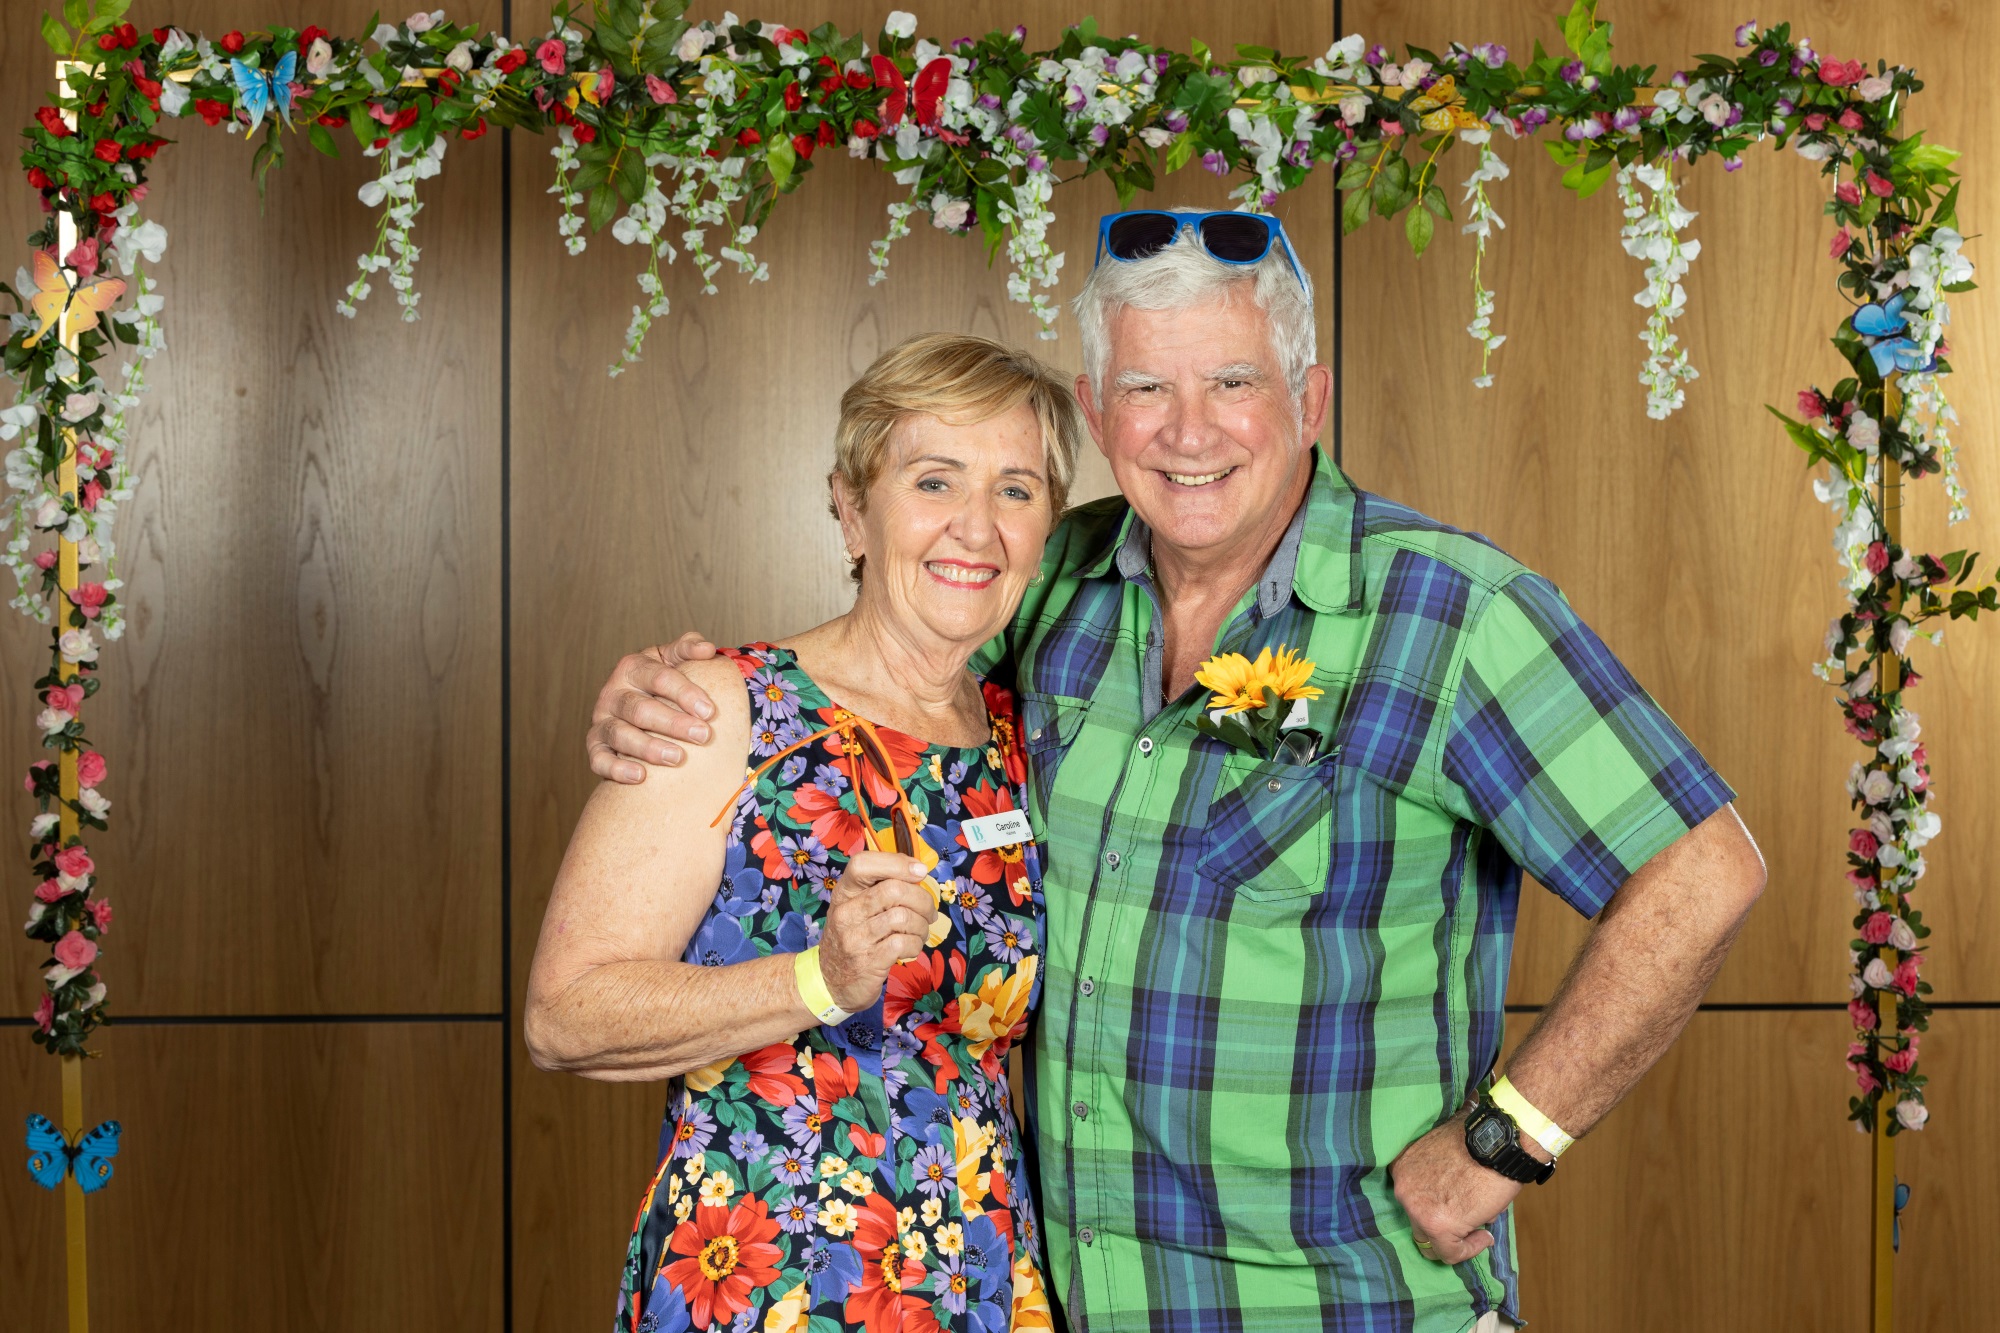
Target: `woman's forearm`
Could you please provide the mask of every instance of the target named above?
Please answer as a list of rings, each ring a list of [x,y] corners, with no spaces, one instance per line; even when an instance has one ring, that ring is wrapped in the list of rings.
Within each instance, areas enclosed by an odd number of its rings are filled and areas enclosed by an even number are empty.
[[[787,1042],[817,1021],[799,997],[791,954],[780,954],[720,968],[653,960],[608,963],[589,969],[548,994],[529,993],[523,1035],[537,1067],[609,1081],[659,1081],[779,1042]]]

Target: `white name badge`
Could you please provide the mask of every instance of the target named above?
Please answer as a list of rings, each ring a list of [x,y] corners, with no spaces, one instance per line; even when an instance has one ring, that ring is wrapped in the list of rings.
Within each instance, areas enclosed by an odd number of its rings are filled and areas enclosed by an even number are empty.
[[[969,849],[979,851],[1027,842],[1031,835],[1026,811],[1016,809],[998,812],[961,822],[961,829]]]

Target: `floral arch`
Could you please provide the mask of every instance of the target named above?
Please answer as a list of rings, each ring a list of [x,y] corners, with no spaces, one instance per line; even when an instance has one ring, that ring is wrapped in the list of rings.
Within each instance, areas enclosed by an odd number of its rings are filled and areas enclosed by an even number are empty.
[[[1831,263],[1850,309],[1831,334],[1843,370],[1828,385],[1799,391],[1795,416],[1772,409],[1818,474],[1813,492],[1833,510],[1843,610],[1830,624],[1818,673],[1834,687],[1845,727],[1865,748],[1846,785],[1857,819],[1848,844],[1856,1092],[1847,1111],[1875,1140],[1875,1328],[1887,1329],[1895,1135],[1926,1122],[1918,1051],[1928,1014],[1923,915],[1910,901],[1935,834],[1927,753],[1905,699],[1911,646],[1933,621],[2000,610],[1996,588],[1972,583],[1972,557],[1905,550],[1898,517],[1904,483],[1941,475],[1955,521],[1964,516],[1947,399],[1949,295],[1972,286],[1956,225],[1955,152],[1899,130],[1906,100],[1924,87],[1912,69],[1820,54],[1786,25],[1738,27],[1732,55],[1702,55],[1683,72],[1617,65],[1594,0],[1577,0],[1563,21],[1562,50],[1519,61],[1493,43],[1393,51],[1352,34],[1321,53],[1163,48],[1080,24],[1037,52],[1020,29],[940,44],[917,37],[914,16],[893,11],[875,37],[753,21],[687,22],[685,0],[597,0],[588,18],[564,0],[543,36],[523,45],[425,11],[356,38],[284,26],[212,37],[125,22],[129,0],[68,0],[41,21],[61,85],[29,130],[21,161],[46,213],[16,283],[3,363],[18,392],[0,416],[9,491],[0,510],[16,610],[50,627],[49,670],[35,683],[46,758],[28,769],[35,880],[26,934],[48,951],[34,1038],[63,1062],[66,1133],[45,1141],[38,1178],[68,1187],[72,1329],[83,1327],[83,1193],[110,1175],[101,1131],[84,1134],[81,1072],[92,1032],[111,1015],[99,952],[113,921],[86,840],[107,828],[106,765],[82,720],[106,642],[122,630],[112,525],[133,484],[124,449],[149,360],[163,349],[155,265],[168,237],[143,215],[148,167],[172,122],[255,136],[258,186],[299,137],[331,156],[345,133],[380,167],[360,197],[381,219],[339,310],[350,317],[384,280],[407,321],[418,318],[413,227],[448,148],[504,127],[550,133],[562,243],[574,255],[605,230],[639,256],[638,293],[614,376],[640,356],[650,324],[669,313],[659,268],[685,253],[713,295],[725,265],[752,282],[769,276],[751,247],[774,206],[810,181],[816,153],[873,161],[909,189],[868,251],[876,282],[915,214],[1006,254],[1008,290],[1053,338],[1061,255],[1047,241],[1056,185],[1101,171],[1127,201],[1169,171],[1198,168],[1238,181],[1231,198],[1252,212],[1331,170],[1343,195],[1342,230],[1398,217],[1414,252],[1456,218],[1440,173],[1453,147],[1472,151],[1458,204],[1476,241],[1470,288],[1476,386],[1490,385],[1503,337],[1481,267],[1503,223],[1488,192],[1510,173],[1500,147],[1539,136],[1579,196],[1614,184],[1624,206],[1623,246],[1645,265],[1647,413],[1667,417],[1697,374],[1672,327],[1686,300],[1679,282],[1698,255],[1675,176],[1708,155],[1732,171],[1765,140],[1815,163],[1827,181]]]

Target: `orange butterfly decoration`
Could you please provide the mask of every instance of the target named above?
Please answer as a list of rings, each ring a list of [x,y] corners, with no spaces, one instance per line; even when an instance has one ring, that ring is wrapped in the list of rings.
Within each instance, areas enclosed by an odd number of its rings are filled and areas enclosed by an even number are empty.
[[[98,327],[100,315],[111,308],[124,294],[126,285],[121,279],[109,278],[73,284],[68,275],[46,251],[38,250],[33,255],[33,275],[37,289],[29,302],[41,325],[25,344],[31,347],[67,317],[70,330],[79,333]]]
[[[1453,77],[1445,74],[1408,104],[1420,114],[1420,124],[1423,129],[1436,132],[1483,128],[1485,124],[1464,108],[1462,95],[1456,90]]]

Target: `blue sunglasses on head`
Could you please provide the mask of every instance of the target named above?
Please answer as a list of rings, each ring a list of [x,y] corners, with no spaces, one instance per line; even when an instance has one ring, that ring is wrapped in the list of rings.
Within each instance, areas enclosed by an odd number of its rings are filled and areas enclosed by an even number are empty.
[[[1217,261],[1237,265],[1253,265],[1265,259],[1275,241],[1303,288],[1306,280],[1281,221],[1272,216],[1229,211],[1201,212],[1173,212],[1161,210],[1133,210],[1101,217],[1095,265],[1108,254],[1114,259],[1127,262],[1145,259],[1172,245],[1184,229],[1192,228],[1205,252]]]

